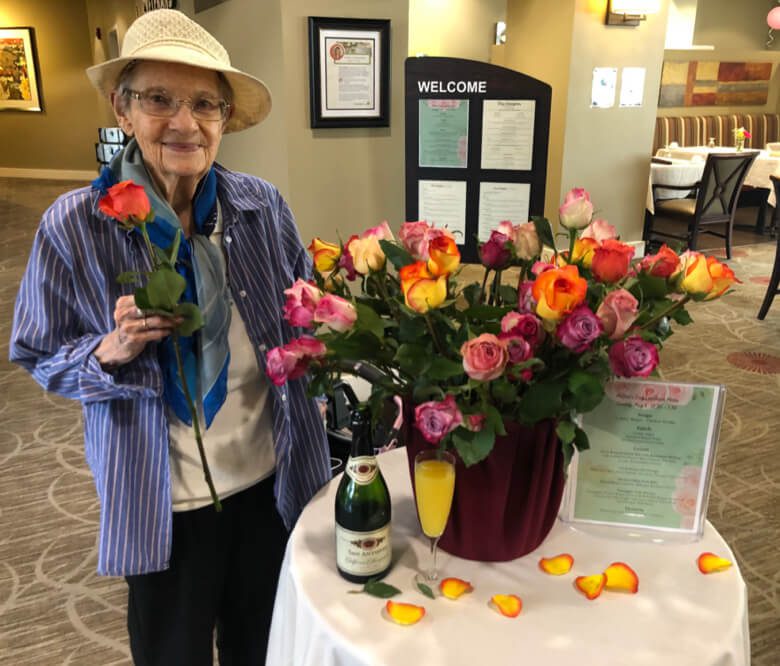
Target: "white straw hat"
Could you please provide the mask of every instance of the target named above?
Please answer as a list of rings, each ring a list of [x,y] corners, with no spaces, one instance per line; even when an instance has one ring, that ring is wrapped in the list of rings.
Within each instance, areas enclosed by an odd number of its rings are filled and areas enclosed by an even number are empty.
[[[115,89],[118,77],[126,64],[134,60],[158,61],[185,64],[223,73],[233,89],[232,114],[225,127],[225,132],[239,131],[261,122],[271,110],[271,93],[262,81],[231,66],[228,53],[216,39],[201,26],[178,10],[160,9],[143,14],[133,22],[126,32],[119,57],[88,68],[86,72],[92,84],[106,97]]]

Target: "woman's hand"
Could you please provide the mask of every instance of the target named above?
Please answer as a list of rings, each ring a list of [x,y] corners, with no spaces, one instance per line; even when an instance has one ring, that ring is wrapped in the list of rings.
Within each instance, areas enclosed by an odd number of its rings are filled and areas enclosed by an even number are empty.
[[[134,295],[120,297],[116,303],[114,313],[116,328],[105,336],[93,353],[102,366],[114,367],[128,363],[140,354],[149,342],[159,341],[170,335],[181,322],[181,318],[177,318],[158,315],[144,316],[143,312],[136,306]]]

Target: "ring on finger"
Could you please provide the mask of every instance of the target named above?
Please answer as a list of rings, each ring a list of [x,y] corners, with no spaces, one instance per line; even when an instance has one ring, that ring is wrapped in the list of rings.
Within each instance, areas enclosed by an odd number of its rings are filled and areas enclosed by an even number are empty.
[[[148,326],[148,324],[146,316],[144,316],[143,319],[143,329],[146,330],[147,330]]]

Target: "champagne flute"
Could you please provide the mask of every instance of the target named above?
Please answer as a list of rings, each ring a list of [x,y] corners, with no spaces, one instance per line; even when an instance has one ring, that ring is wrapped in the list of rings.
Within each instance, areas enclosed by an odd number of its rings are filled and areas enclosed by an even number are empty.
[[[446,526],[451,507],[454,490],[455,476],[455,457],[450,453],[436,449],[429,449],[416,454],[414,470],[416,503],[422,531],[430,539],[431,567],[427,571],[419,573],[416,577],[416,582],[435,587],[439,577],[436,561],[438,541]]]

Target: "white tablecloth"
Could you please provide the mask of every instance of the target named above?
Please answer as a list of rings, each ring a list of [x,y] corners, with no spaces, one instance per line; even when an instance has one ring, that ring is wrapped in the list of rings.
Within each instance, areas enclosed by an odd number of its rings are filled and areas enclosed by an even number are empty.
[[[393,568],[385,580],[404,592],[393,600],[424,605],[428,613],[418,624],[406,628],[393,624],[381,616],[385,601],[363,594],[346,593],[360,587],[346,582],[337,574],[334,550],[334,500],[338,478],[325,487],[306,508],[291,535],[281,573],[269,644],[267,666],[501,666],[522,664],[552,666],[749,666],[746,587],[729,547],[708,522],[701,542],[661,544],[595,536],[558,523],[538,551],[511,562],[488,564],[462,560],[441,551],[439,561],[443,573],[471,581],[475,590],[456,601],[426,598],[414,589],[413,574],[427,563],[428,550],[418,527],[404,449],[381,455],[379,464],[389,485],[393,504]],[[573,587],[574,576],[601,572],[611,562],[621,560],[637,571],[641,585],[636,595],[608,591],[590,602]],[[512,592],[523,598],[523,612],[515,619],[504,618],[487,606],[491,595]],[[573,571],[556,578],[539,571],[538,558],[568,552],[575,558]],[[706,550],[731,559],[736,565],[725,572],[703,576],[696,567],[696,557]]]
[[[701,179],[705,164],[704,159],[668,159],[672,164],[665,164],[651,163],[650,177],[647,196],[646,207],[650,213],[654,213],[654,202],[652,184],[677,186],[697,183]],[[657,189],[655,196],[659,199],[665,199],[682,198],[688,195],[690,191],[682,190],[673,190]]]
[[[752,187],[765,188],[770,190],[768,202],[773,208],[776,204],[774,191],[769,176],[773,174],[780,177],[780,156],[767,150],[761,150],[746,176],[744,184]],[[664,158],[691,159],[704,159],[710,152],[735,152],[735,148],[723,147],[712,148],[701,146],[691,146],[689,147],[659,149],[655,155]]]

